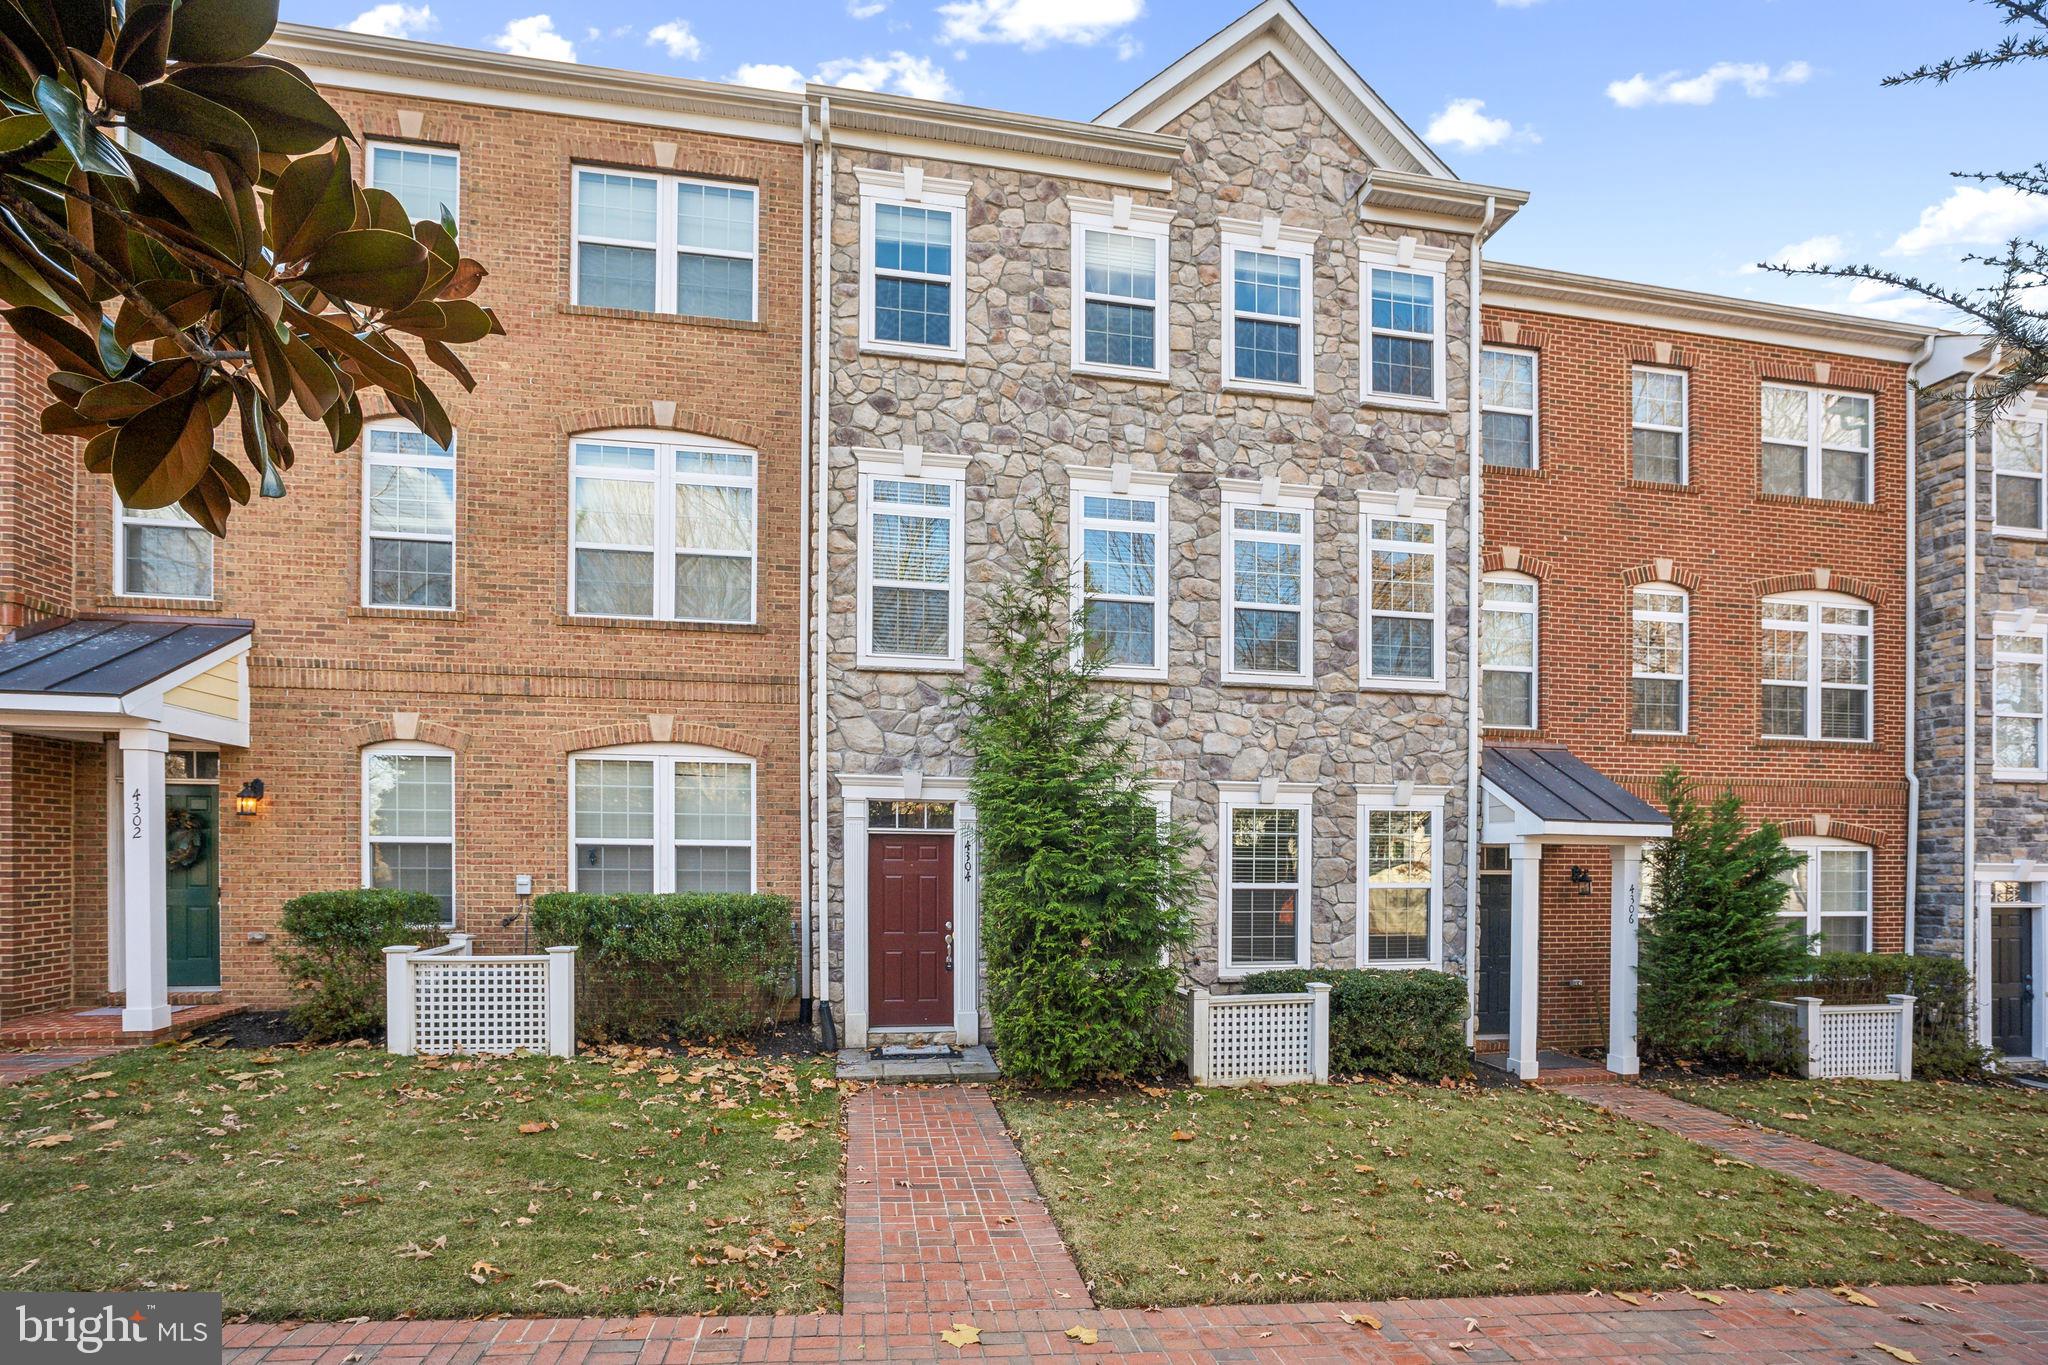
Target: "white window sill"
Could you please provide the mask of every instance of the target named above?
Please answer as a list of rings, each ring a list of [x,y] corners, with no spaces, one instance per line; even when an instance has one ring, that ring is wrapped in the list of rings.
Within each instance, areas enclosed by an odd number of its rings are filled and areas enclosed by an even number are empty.
[[[1628,732],[1631,738],[1644,739],[1674,739],[1687,737],[1689,732],[1684,730],[1676,731],[1648,731],[1632,729]]]
[[[1874,745],[1874,740],[1868,737],[1858,738],[1825,737],[1820,736],[1763,734],[1758,737],[1763,742],[1824,745]]]
[[[1222,385],[1222,392],[1251,396],[1292,398],[1305,400],[1314,399],[1314,389],[1309,386],[1273,384],[1264,384],[1253,381],[1238,379],[1228,379]]]
[[[1993,781],[2017,783],[2041,783],[2048,782],[2048,770],[2019,770],[1994,768],[1991,775]]]
[[[880,341],[864,340],[860,347],[861,353],[885,355],[900,358],[929,360],[938,363],[965,363],[965,348],[937,348],[894,344]]]
[[[1436,400],[1423,400],[1390,395],[1381,395],[1366,393],[1360,397],[1358,406],[1370,408],[1385,408],[1428,413],[1447,414],[1449,410],[1447,403]]]
[[[2031,528],[2007,527],[1994,525],[1992,531],[1993,537],[2037,542],[2048,541],[2048,532]]]
[[[1121,368],[1102,365],[1078,363],[1071,365],[1071,372],[1077,376],[1162,385],[1170,384],[1168,373],[1159,370]]]
[[[1313,679],[1294,676],[1272,676],[1225,673],[1220,680],[1222,687],[1262,688],[1304,691],[1315,691],[1316,685]]]
[[[1385,961],[1381,960],[1360,959],[1357,965],[1360,969],[1397,971],[1420,970],[1441,971],[1443,966],[1439,957],[1426,960]]]
[[[1283,971],[1310,970],[1309,963],[1296,961],[1285,963],[1263,964],[1239,967],[1219,967],[1217,975],[1219,981],[1238,982],[1242,981],[1251,975],[1271,971]]]
[[[1425,694],[1443,694],[1448,691],[1444,682],[1428,680],[1382,679],[1368,677],[1360,680],[1358,690],[1365,692],[1412,693]]]
[[[1101,681],[1159,682],[1168,681],[1167,671],[1164,667],[1143,669],[1126,667],[1113,669],[1107,668],[1098,671],[1094,676],[1094,680]]]
[[[1481,728],[1487,731],[1508,734],[1534,734],[1540,731],[1540,725],[1500,725],[1487,722],[1481,717]]]
[[[915,657],[877,656],[861,656],[857,663],[858,669],[866,671],[919,673],[964,673],[964,663],[953,660]]]

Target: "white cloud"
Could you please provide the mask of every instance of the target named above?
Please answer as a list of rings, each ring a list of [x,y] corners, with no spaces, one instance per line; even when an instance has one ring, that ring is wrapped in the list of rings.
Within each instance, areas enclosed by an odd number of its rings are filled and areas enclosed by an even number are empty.
[[[1144,14],[1144,0],[954,0],[937,8],[945,22],[941,39],[952,43],[1011,43],[1030,51],[1056,43],[1091,45],[1127,26]]]
[[[648,45],[658,45],[664,48],[671,58],[693,61],[699,59],[703,53],[703,45],[685,20],[675,19],[663,23],[650,30],[646,41]]]
[[[1432,118],[1425,131],[1425,139],[1431,143],[1469,152],[1484,150],[1511,141],[1533,143],[1541,138],[1529,128],[1515,129],[1509,120],[1484,115],[1485,101],[1474,98],[1454,99]]]
[[[1784,246],[1767,258],[1769,264],[1796,268],[1814,265],[1829,266],[1839,264],[1845,259],[1847,252],[1845,240],[1839,234],[1819,234]],[[1760,267],[1753,262],[1740,267],[1739,273],[1752,274],[1760,272]]]
[[[514,55],[564,62],[578,61],[574,43],[556,31],[551,15],[539,14],[510,21],[502,31],[489,39],[492,45],[502,51]]]
[[[737,68],[728,79],[734,83],[759,88],[797,92],[802,90],[805,84],[802,72],[795,67],[774,63],[747,63]]]
[[[1885,320],[1940,325],[1953,324],[1955,317],[1953,311],[1945,304],[1879,281],[1865,279],[1853,281],[1843,296],[1844,306],[1848,311]]]
[[[1724,86],[1737,85],[1751,98],[1765,97],[1785,86],[1804,84],[1812,75],[1812,67],[1804,61],[1792,61],[1774,70],[1767,63],[1718,63],[1691,77],[1675,70],[1652,77],[1639,73],[1627,79],[1610,82],[1606,89],[1607,96],[1621,108],[1637,108],[1655,104],[1705,106],[1713,103]]]
[[[427,5],[408,5],[400,3],[380,3],[362,12],[344,26],[350,32],[397,38],[406,38],[433,31],[439,27],[438,19]]]
[[[821,64],[814,79],[820,83],[858,90],[895,93],[922,99],[947,100],[957,94],[945,71],[928,58],[915,56],[899,50],[882,57],[869,56],[833,59]]]
[[[883,12],[887,7],[887,0],[847,0],[846,9],[849,16],[857,20],[869,19]]]
[[[1998,185],[1987,187],[1963,185],[1953,190],[1946,199],[1923,210],[1917,226],[1903,233],[1890,248],[1891,254],[1915,254],[1940,247],[1995,245],[2048,222],[2048,197],[2025,194],[2012,186]]]

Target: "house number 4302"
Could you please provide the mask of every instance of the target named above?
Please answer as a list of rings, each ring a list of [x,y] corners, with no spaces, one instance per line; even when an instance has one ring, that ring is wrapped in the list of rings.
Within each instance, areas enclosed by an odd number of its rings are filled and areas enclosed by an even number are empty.
[[[135,788],[131,794],[130,836],[131,840],[139,840],[144,837],[143,794],[141,788]]]

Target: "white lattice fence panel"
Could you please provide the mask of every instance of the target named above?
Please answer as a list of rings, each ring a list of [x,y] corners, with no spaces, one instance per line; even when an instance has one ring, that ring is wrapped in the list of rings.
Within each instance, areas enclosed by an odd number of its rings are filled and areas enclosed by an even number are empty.
[[[415,1047],[418,1054],[548,1052],[548,961],[544,958],[421,958],[414,962]]]
[[[1310,996],[1295,998],[1233,1000],[1225,997],[1212,1000],[1209,1077],[1214,1084],[1287,1083],[1314,1080],[1313,1004]]]
[[[1821,1009],[1821,1038],[1819,1050],[1819,1076],[1825,1078],[1897,1079],[1901,1071],[1899,1058],[1900,1010],[1892,1005],[1876,1006],[1831,1006]]]

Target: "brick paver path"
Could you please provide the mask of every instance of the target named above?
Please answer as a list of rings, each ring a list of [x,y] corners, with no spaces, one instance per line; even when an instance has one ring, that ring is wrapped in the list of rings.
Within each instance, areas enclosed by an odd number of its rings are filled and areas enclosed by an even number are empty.
[[[121,1049],[69,1047],[40,1051],[0,1051],[0,1086],[35,1078],[63,1068],[97,1060],[117,1053]]]
[[[1857,1197],[1919,1222],[2007,1249],[2043,1268],[2048,1268],[2048,1219],[2007,1205],[1959,1196],[1936,1182],[1696,1105],[1654,1089],[1632,1086],[1561,1087],[1559,1091],[1632,1120],[1656,1126],[1750,1163],[1843,1194]]]

